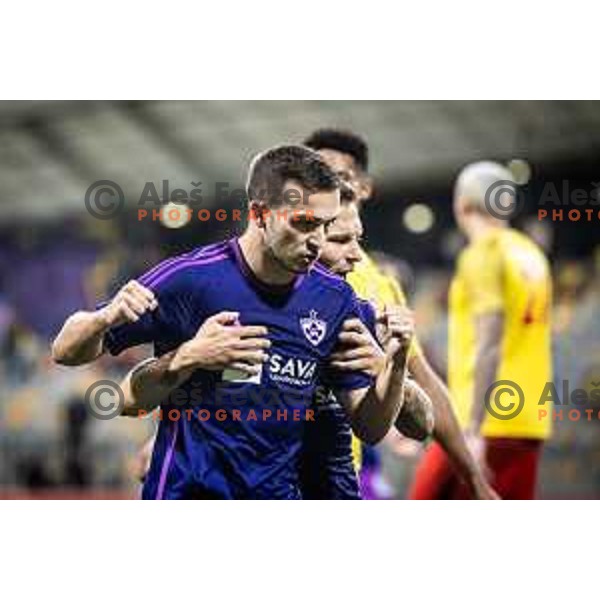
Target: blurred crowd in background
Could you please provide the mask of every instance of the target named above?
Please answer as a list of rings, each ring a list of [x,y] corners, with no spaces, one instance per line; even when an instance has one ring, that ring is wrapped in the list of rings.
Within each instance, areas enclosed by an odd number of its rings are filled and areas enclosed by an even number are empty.
[[[0,253],[0,496],[69,494],[128,498],[135,493],[136,452],[153,430],[152,420],[119,418],[103,422],[90,416],[84,404],[85,390],[97,379],[119,380],[131,366],[151,353],[151,348],[140,347],[77,369],[54,366],[49,358],[49,345],[67,316],[80,308],[91,308],[164,257],[240,232],[241,223],[193,222],[179,229],[166,228],[158,221],[139,221],[132,205],[115,219],[101,221],[84,212],[83,199],[87,185],[75,189],[64,207],[52,196],[40,199],[43,189],[37,190],[35,203],[45,209],[27,214],[28,194],[1,198]],[[298,102],[279,110],[288,118],[285,131],[278,134],[275,126],[266,136],[268,108],[251,103],[262,119],[241,119],[225,129],[226,144],[246,149],[226,162],[235,182],[241,179],[251,152],[291,138],[290,130],[297,131],[296,141],[316,126],[346,126],[367,137],[377,162],[378,139],[387,149],[376,177],[375,197],[365,206],[366,247],[401,281],[416,312],[418,338],[439,373],[446,374],[447,294],[456,256],[463,242],[454,225],[451,210],[452,175],[471,158],[510,159],[516,155],[529,161],[532,173],[525,211],[516,223],[542,246],[551,258],[554,287],[553,316],[553,349],[555,382],[569,381],[570,388],[600,389],[600,219],[592,223],[538,220],[533,190],[541,180],[593,181],[597,155],[592,150],[600,148],[600,105],[581,107],[587,116],[596,115],[593,146],[575,149],[563,135],[564,150],[546,158],[536,153],[540,136],[519,111],[526,109],[530,115],[550,110],[541,103],[525,103],[497,110],[514,124],[515,141],[507,148],[497,140],[470,139],[478,149],[475,154],[456,148],[454,162],[427,172],[427,164],[420,164],[420,178],[398,176],[410,151],[403,120],[378,122],[372,114],[391,110],[368,102],[339,114],[328,105],[326,115],[309,113],[316,105]],[[546,447],[541,469],[539,497],[553,498],[600,497],[600,403],[575,407],[582,417],[555,420],[554,435]],[[0,111],[0,139],[25,133],[36,141],[36,152],[19,149],[20,156],[29,157],[32,173],[45,167],[35,162],[41,147],[64,166],[70,159],[68,143],[56,138],[58,115],[38,105],[16,113],[13,106],[6,112]],[[374,459],[383,468],[380,495],[403,498],[421,445],[390,433]],[[192,110],[174,103],[140,103],[142,115],[166,114],[163,138],[156,118],[149,120],[157,143],[173,150],[173,139],[187,135],[172,125],[172,115]],[[89,158],[79,175],[83,183],[116,177],[99,166],[91,171]],[[109,107],[140,128],[136,105]],[[462,103],[442,103],[449,115],[468,114]],[[197,115],[214,112],[216,103],[193,103]],[[172,176],[158,161],[151,180],[158,181]],[[388,138],[381,138],[381,127],[395,131],[397,153]],[[205,164],[219,160],[219,136],[215,136],[214,149]],[[25,172],[12,165],[12,175],[32,187]],[[6,164],[0,171],[0,189],[8,176]],[[131,161],[143,162],[143,146]],[[76,110],[71,106],[62,107],[61,117]],[[472,124],[463,135],[477,138]],[[584,409],[594,408],[594,417],[588,421]],[[264,132],[250,143],[252,129]],[[14,160],[15,154],[4,146],[2,153]],[[127,148],[119,150],[127,168]],[[101,104],[88,118],[107,108]],[[195,157],[203,165],[205,153]],[[574,117],[572,127],[582,126]]]

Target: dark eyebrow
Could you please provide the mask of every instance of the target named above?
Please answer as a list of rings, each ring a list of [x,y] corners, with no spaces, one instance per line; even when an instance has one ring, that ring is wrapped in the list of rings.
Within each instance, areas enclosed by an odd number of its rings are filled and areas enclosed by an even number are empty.
[[[325,225],[329,225],[333,223],[337,218],[337,216],[326,220],[318,219],[315,218],[316,221],[320,223],[324,223]]]
[[[337,232],[339,233],[335,233],[329,234],[327,239],[330,240],[338,241],[343,240],[349,240],[353,238],[353,237],[352,233],[344,232]]]
[[[335,217],[325,220],[321,218],[317,217],[313,214],[309,215],[305,214],[299,214],[295,220],[300,221],[304,221],[312,223],[319,225],[323,224],[328,225],[332,224],[336,219],[338,217]]]

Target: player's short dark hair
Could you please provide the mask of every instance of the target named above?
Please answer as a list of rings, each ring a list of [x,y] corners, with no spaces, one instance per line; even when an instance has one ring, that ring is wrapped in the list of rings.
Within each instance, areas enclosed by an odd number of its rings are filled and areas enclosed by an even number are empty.
[[[350,131],[328,128],[315,130],[304,142],[305,145],[315,150],[334,150],[352,156],[359,167],[364,171],[368,171],[369,157],[368,145],[362,137]]]
[[[299,145],[283,145],[269,149],[255,157],[249,169],[247,184],[247,194],[249,200],[263,200],[269,204],[274,203],[280,199],[285,185],[291,180],[301,185],[303,189],[311,193],[337,190],[340,185],[339,179],[333,171],[313,149]]]

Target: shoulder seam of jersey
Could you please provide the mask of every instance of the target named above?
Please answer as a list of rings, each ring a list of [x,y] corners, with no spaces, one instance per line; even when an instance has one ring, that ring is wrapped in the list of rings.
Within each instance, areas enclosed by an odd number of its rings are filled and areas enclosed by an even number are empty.
[[[316,263],[311,271],[330,284],[330,288],[339,292],[340,293],[348,293],[355,294],[355,293],[351,285],[342,277],[326,269],[323,265]]]
[[[140,284],[151,287],[155,286],[183,270],[194,267],[216,263],[228,258],[229,254],[226,246],[221,247],[215,246],[209,246],[202,249],[183,254],[163,262],[159,265],[160,269],[152,271],[150,277],[146,276],[140,278]]]

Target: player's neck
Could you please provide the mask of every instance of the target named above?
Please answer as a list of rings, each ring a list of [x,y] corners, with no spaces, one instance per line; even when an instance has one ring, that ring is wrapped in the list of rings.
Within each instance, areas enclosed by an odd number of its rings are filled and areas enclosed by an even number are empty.
[[[479,218],[473,220],[467,227],[466,233],[470,243],[473,243],[495,231],[508,227],[508,223],[505,221],[485,219],[486,218]]]
[[[239,239],[239,243],[240,249],[247,264],[256,278],[268,285],[281,286],[285,286],[291,284],[297,275],[283,268],[269,252],[262,240],[260,231],[249,227],[242,235]]]

